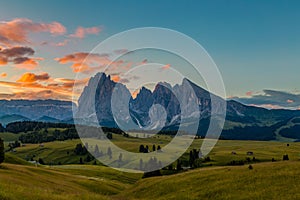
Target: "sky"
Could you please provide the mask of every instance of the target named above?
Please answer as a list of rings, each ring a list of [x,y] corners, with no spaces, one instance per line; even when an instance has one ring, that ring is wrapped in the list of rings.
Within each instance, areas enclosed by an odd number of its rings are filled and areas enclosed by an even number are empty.
[[[206,50],[218,67],[224,82],[227,98],[239,101],[246,104],[260,106],[268,108],[277,108],[300,109],[300,103],[300,22],[300,2],[295,0],[283,1],[272,0],[256,1],[235,0],[221,1],[171,0],[151,0],[140,1],[136,0],[120,1],[60,1],[56,0],[48,1],[20,1],[13,0],[9,1],[0,1],[0,99],[43,99],[50,98],[68,100],[72,99],[72,95],[79,96],[80,92],[73,94],[74,79],[84,71],[89,71],[90,65],[104,65],[111,62],[110,52],[96,53],[89,57],[89,62],[82,66],[83,62],[94,48],[101,42],[113,35],[133,28],[148,27],[159,27],[171,29],[182,33],[194,39]],[[185,68],[181,62],[164,54],[151,53],[148,56],[142,53],[137,56],[128,56],[118,62],[114,61],[114,70],[110,70],[113,80],[123,82],[119,72],[134,66],[151,62],[150,56],[154,60],[161,56],[162,68],[167,69],[174,66]],[[88,78],[82,78],[77,82],[83,86],[87,83]],[[121,49],[116,49],[115,54],[122,53]]]

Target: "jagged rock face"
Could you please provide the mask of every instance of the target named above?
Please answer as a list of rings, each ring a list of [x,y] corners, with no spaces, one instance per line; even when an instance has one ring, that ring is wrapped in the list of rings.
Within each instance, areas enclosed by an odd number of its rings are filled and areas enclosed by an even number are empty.
[[[62,120],[67,119],[72,117],[72,106],[77,107],[73,103],[69,101],[49,100],[0,100],[0,116],[9,115],[20,115],[32,120],[36,120],[44,116],[46,116],[57,119]]]
[[[210,93],[194,84],[185,78],[181,85],[176,85],[173,87],[167,83],[158,83],[153,92],[144,87],[141,88],[135,99],[132,98],[128,89],[123,85],[119,83],[117,84],[103,73],[101,73],[90,79],[89,83],[85,88],[79,100],[78,115],[79,117],[92,118],[96,116],[100,125],[109,124],[107,123],[117,125],[116,121],[121,121],[129,124],[133,121],[138,127],[159,128],[157,127],[169,126],[173,124],[180,123],[181,119],[186,118],[192,118],[198,116],[200,112],[204,116],[208,116],[211,110]],[[112,95],[115,87],[116,88],[117,100],[114,100],[112,106]],[[113,116],[111,105],[115,111]],[[220,97],[219,101],[224,101]]]
[[[136,123],[143,127],[151,125],[150,124],[150,122],[149,111],[154,102],[154,99],[151,91],[148,89],[144,87],[142,87],[140,91],[137,95],[135,99],[131,99],[130,104],[130,110],[131,115]]]
[[[179,95],[176,96],[172,87],[167,83],[160,83],[158,84],[157,84],[154,90],[153,95],[154,100],[154,104],[160,104],[164,109],[165,107],[167,118],[166,125],[170,124],[170,123],[175,116],[180,116],[180,112],[181,113],[180,107],[180,103],[177,98],[179,98]],[[180,120],[180,117],[179,118],[178,120]]]
[[[111,110],[111,99],[112,93],[116,83],[110,79],[110,76],[107,76],[103,73],[99,73],[90,79],[88,85],[84,89],[78,101],[78,110],[76,114],[75,113],[75,118],[79,119],[83,119],[85,121],[98,122],[102,125],[111,125],[115,126],[115,124]]]

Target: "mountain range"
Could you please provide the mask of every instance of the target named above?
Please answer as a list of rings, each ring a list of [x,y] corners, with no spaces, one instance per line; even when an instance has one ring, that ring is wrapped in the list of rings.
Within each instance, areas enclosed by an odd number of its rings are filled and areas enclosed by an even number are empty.
[[[289,132],[291,128],[295,129],[298,124],[297,118],[300,117],[300,111],[279,109],[270,110],[268,109],[245,105],[233,100],[227,101],[209,92],[187,79],[183,79],[181,84],[177,84],[173,86],[165,82],[158,83],[152,91],[142,86],[135,99],[132,97],[130,91],[123,84],[114,82],[109,75],[103,73],[99,73],[90,79],[88,84],[84,89],[78,101],[78,111],[75,118],[82,118],[78,121],[88,121],[91,123],[99,123],[103,126],[122,126],[122,128],[130,130],[140,128],[146,128],[147,130],[156,129],[175,131],[181,126],[188,134],[196,125],[200,124],[196,134],[204,136],[208,127],[210,119],[212,115],[211,98],[215,99],[215,110],[214,117],[218,117],[218,113],[221,109],[225,102],[227,103],[226,120],[224,128],[221,137],[228,139],[272,140],[280,139],[289,140],[295,140],[300,139],[299,136]],[[291,123],[294,119],[297,123]],[[289,137],[284,136],[289,135]]]
[[[16,121],[27,121],[25,120],[31,121],[54,122],[67,121],[73,118],[72,110],[72,106],[76,106],[75,104],[69,101],[51,100],[0,100],[0,122],[4,125]]]
[[[136,130],[142,128],[146,130],[152,130],[177,131],[180,125],[185,132],[189,133],[196,130],[192,128],[199,125],[197,134],[204,137],[210,121],[211,116],[218,117],[218,113],[226,103],[226,119],[221,138],[226,139],[272,140],[279,140],[296,141],[300,139],[300,134],[298,134],[298,129],[300,132],[300,111],[296,110],[268,109],[245,105],[233,100],[227,101],[209,92],[187,79],[183,79],[181,84],[177,84],[173,86],[165,82],[161,82],[156,85],[153,91],[146,88],[142,87],[134,99],[129,91],[124,84],[114,82],[109,75],[103,73],[99,73],[90,79],[87,85],[84,89],[78,101],[78,107],[73,103],[69,101],[49,100],[0,100],[0,123],[4,124],[15,121],[33,120],[47,122],[55,122],[76,123],[93,125],[98,123],[103,126],[112,127],[118,127],[129,130]],[[216,108],[212,114],[212,98],[214,99]],[[72,107],[76,109],[75,117],[73,119]]]

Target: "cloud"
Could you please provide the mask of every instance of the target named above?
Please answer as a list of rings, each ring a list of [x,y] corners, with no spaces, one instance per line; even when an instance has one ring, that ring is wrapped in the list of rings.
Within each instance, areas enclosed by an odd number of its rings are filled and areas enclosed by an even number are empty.
[[[96,35],[100,33],[101,29],[98,27],[92,27],[86,28],[82,27],[78,27],[75,32],[75,33],[70,35],[70,37],[83,39],[86,35],[91,34]]]
[[[2,49],[0,51],[0,65],[6,65],[10,62],[14,64],[17,68],[26,69],[34,69],[37,65],[38,67],[38,61],[43,59],[41,58],[30,58],[27,56],[32,56],[35,52],[32,48],[28,47],[14,47],[10,48]]]
[[[248,91],[247,93],[246,91],[246,96],[252,96],[253,94],[253,92],[252,91]]]
[[[161,67],[163,68],[161,69],[165,70],[170,69],[171,64],[170,66],[170,64],[167,64]]]
[[[10,58],[8,57],[19,57],[27,55],[33,55],[35,52],[32,48],[28,47],[11,47],[13,48],[2,49],[0,52],[0,56],[6,57]]]
[[[104,60],[102,59],[108,57],[105,55],[96,54],[83,52],[77,52],[75,53],[66,55],[66,56],[60,58],[56,58],[55,60],[62,64],[71,63],[82,63],[84,61],[85,63],[89,63],[100,62]]]
[[[43,73],[39,75],[37,75],[33,73],[26,73],[22,75],[17,81],[17,82],[30,83],[38,81],[44,81],[49,80],[50,77],[48,73]]]
[[[55,58],[55,60],[62,64],[72,63],[71,67],[75,73],[84,72],[88,73],[100,69],[109,64],[113,62],[109,59],[108,54],[100,54],[81,52],[77,52],[75,53],[66,55],[66,56],[59,58]]]
[[[127,50],[129,49],[118,49],[113,51],[115,52],[113,53],[118,54],[124,54],[130,51]]]
[[[61,42],[55,43],[54,46],[63,47],[61,46],[65,46],[71,41],[67,39]]]
[[[6,94],[0,93],[0,98],[11,99],[56,99],[71,100],[73,96],[75,99],[78,98],[82,91],[73,91],[73,87],[75,83],[78,85],[85,85],[89,82],[89,78],[79,80],[60,78],[54,78],[56,79],[51,78],[49,74],[47,73],[36,74],[32,73],[24,73],[16,82],[0,81],[0,86],[9,88],[12,91],[11,94]]]
[[[0,76],[2,78],[7,77],[7,73],[1,73]]]
[[[238,101],[244,104],[257,106],[269,108],[274,108],[278,109],[279,108],[294,109],[298,109],[300,106],[300,94],[292,93],[283,91],[269,90],[262,90],[264,91],[260,94],[255,94],[254,96],[252,92],[250,97],[245,97],[232,97],[231,99]]]
[[[66,28],[61,24],[57,22],[46,23],[42,23],[34,22],[32,20],[24,18],[18,18],[10,21],[4,21],[0,22],[0,43],[8,47],[9,47],[15,44],[26,44],[31,43],[28,37],[29,33],[47,32],[53,35],[62,35],[66,33]]]

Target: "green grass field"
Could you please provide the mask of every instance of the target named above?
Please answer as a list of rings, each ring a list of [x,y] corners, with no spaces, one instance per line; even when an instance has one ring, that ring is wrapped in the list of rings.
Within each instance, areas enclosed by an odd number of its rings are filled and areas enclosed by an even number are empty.
[[[300,143],[293,143],[295,142],[288,143],[273,141],[248,141],[226,140],[219,140],[214,148],[208,155],[212,160],[206,164],[217,166],[223,166],[234,160],[244,160],[248,157],[252,159],[254,156],[257,162],[267,162],[272,160],[272,158],[278,161],[282,160],[283,154],[288,154],[290,159],[295,161],[300,159]],[[42,158],[47,163],[60,164],[78,164],[80,157],[85,157],[80,155],[75,155],[74,151],[76,144],[81,143],[79,139],[75,140],[57,141],[54,142],[44,143],[42,148],[39,144],[28,144],[24,147],[17,148],[15,152],[8,153],[29,161],[33,156],[35,160]],[[170,136],[162,136],[151,138],[129,138],[114,134],[112,142],[122,148],[132,152],[138,152],[139,146],[142,144],[146,146],[147,144],[151,150],[153,144],[163,147],[172,139]],[[202,139],[196,139],[182,157],[182,159],[187,160],[189,159],[189,151],[193,149],[199,149],[203,141]],[[107,147],[102,144],[102,149],[105,154]],[[247,151],[252,151],[253,155],[247,155]],[[93,140],[88,141],[89,145],[93,145]],[[119,155],[113,155],[113,159],[117,159]],[[232,154],[233,151],[237,154]]]
[[[299,174],[300,162],[296,161],[284,161],[286,162],[265,163],[253,164],[253,169],[249,170],[247,166],[210,167],[192,170],[174,175],[141,179],[141,174],[133,174],[121,172],[103,166],[73,165],[51,167],[39,167],[14,164],[2,164],[0,168],[0,199],[109,199],[115,200],[146,199],[234,199],[300,199],[299,187],[300,183]]]
[[[299,189],[300,185],[300,143],[290,142],[288,147],[287,142],[259,141],[242,141],[220,140],[208,156],[212,159],[203,166],[203,167],[165,176],[142,179],[142,174],[121,172],[99,164],[95,165],[91,162],[83,165],[78,164],[79,156],[74,154],[74,148],[81,140],[69,140],[45,143],[42,147],[38,144],[27,144],[23,147],[16,148],[16,152],[7,152],[5,162],[0,165],[0,199],[110,199],[114,200],[149,199],[274,199],[300,199]],[[150,147],[154,144],[164,146],[172,139],[169,135],[149,138],[128,138],[114,134],[112,142],[128,151],[137,152],[141,143]],[[245,160],[247,157],[256,158],[256,162],[250,162],[254,169],[248,170],[249,163],[242,166],[228,166],[228,163],[234,160]],[[41,158],[47,163],[51,162],[55,165],[35,166],[26,161],[34,155],[35,160]],[[181,159],[188,159],[190,149],[199,149],[203,141],[202,139],[196,139]],[[289,154],[290,161],[282,161],[282,155]],[[251,150],[254,154],[250,156],[246,155]],[[11,138],[10,133],[6,133],[6,138]],[[271,162],[273,157],[277,162]],[[64,165],[57,165],[60,161]]]

